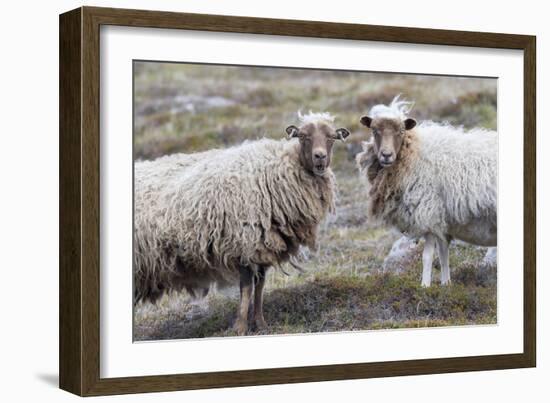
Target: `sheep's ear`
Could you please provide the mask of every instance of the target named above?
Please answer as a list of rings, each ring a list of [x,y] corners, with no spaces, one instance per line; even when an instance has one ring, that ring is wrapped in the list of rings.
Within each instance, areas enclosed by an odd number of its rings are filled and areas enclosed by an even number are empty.
[[[296,126],[292,125],[291,125],[286,128],[286,132],[287,134],[289,139],[292,138],[298,137],[299,130]]]
[[[414,128],[415,127],[417,123],[415,119],[411,118],[406,118],[404,122],[405,128],[406,130],[410,130]]]
[[[340,128],[336,130],[336,133],[339,140],[345,141],[345,140],[350,134],[350,132],[345,128]]]
[[[369,128],[371,127],[372,119],[371,117],[367,116],[362,116],[360,120],[361,124]]]

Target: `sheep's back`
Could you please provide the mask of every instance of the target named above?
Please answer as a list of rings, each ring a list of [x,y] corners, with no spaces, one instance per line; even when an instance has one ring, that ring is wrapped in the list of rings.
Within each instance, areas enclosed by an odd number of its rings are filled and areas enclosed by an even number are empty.
[[[436,182],[436,189],[439,193],[444,203],[447,214],[451,221],[462,223],[473,217],[496,213],[497,198],[498,154],[498,138],[496,132],[487,130],[477,129],[466,131],[448,126],[425,127],[421,126],[419,131],[421,144],[419,163],[432,171],[432,175]]]

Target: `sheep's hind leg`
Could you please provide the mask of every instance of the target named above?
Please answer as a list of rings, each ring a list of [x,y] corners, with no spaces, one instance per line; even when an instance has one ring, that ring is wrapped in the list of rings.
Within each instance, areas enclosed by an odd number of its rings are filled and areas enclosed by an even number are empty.
[[[240,266],[240,302],[236,321],[234,325],[235,330],[240,337],[246,334],[248,330],[248,312],[253,290],[253,274],[251,269],[245,266]]]
[[[255,278],[254,295],[254,322],[257,330],[262,330],[268,327],[263,315],[263,291],[265,283],[266,273],[267,269],[263,267],[260,267]]]
[[[427,287],[431,286],[432,266],[433,258],[435,243],[435,237],[431,234],[427,234],[425,237],[425,242],[422,259],[423,263],[422,286]]]
[[[440,263],[441,265],[441,285],[447,285],[451,284],[451,280],[449,262],[449,240],[437,238],[437,245]]]

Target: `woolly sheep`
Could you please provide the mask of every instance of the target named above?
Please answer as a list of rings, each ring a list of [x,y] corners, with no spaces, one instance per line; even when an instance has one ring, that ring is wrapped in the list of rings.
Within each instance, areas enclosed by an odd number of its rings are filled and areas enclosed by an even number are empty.
[[[148,300],[153,302],[166,292],[185,290],[194,297],[205,296],[213,284],[220,288],[236,283],[240,284],[240,303],[234,328],[240,336],[248,330],[247,320],[250,301],[254,298],[254,322],[257,328],[266,327],[262,307],[262,296],[267,268],[288,262],[296,267],[291,258],[297,255],[300,246],[316,248],[317,227],[328,213],[334,210],[335,182],[330,165],[332,147],[335,140],[343,140],[350,134],[345,128],[335,129],[333,125],[334,118],[327,113],[312,113],[305,115],[299,114],[300,127],[290,126],[286,129],[289,141],[264,139],[244,143],[227,149],[219,149],[193,154],[177,154],[135,164],[134,302]]]
[[[473,244],[485,246],[497,246],[497,132],[481,129],[465,130],[459,127],[427,121],[417,126],[415,120],[407,116],[412,103],[400,100],[398,95],[389,105],[375,105],[368,115],[361,118],[361,123],[372,131],[372,140],[363,144],[364,150],[356,158],[361,174],[366,180],[368,195],[367,215],[372,219],[395,227],[409,237],[424,237],[422,286],[430,286],[433,254],[436,244],[441,265],[441,284],[450,284],[450,275],[448,247],[452,239],[457,239]]]

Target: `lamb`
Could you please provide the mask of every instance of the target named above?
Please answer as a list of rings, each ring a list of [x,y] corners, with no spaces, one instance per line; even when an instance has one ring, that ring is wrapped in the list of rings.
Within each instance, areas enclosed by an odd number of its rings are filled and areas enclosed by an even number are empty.
[[[239,335],[245,335],[248,329],[248,311],[253,297],[253,320],[257,329],[267,326],[263,314],[263,291],[267,268],[278,267],[287,262],[293,265],[292,260],[298,253],[300,246],[317,248],[317,228],[328,213],[334,211],[335,195],[335,179],[330,167],[332,147],[336,140],[344,140],[350,133],[344,128],[334,129],[334,119],[329,113],[311,113],[306,115],[299,114],[300,127],[292,125],[286,128],[287,140],[260,139],[225,149],[217,149],[195,154],[177,154],[135,164],[134,302],[154,301],[167,292],[185,290],[194,297],[204,297],[213,285],[222,288],[236,283],[240,283],[240,302],[234,328]]]
[[[478,128],[467,131],[459,127],[427,121],[417,125],[415,120],[407,116],[412,103],[400,100],[398,95],[389,105],[376,105],[370,111],[369,115],[361,117],[360,122],[372,131],[372,140],[363,144],[364,151],[356,156],[356,160],[362,177],[366,179],[368,197],[367,214],[370,219],[393,226],[409,237],[424,237],[422,286],[430,286],[433,254],[436,245],[441,265],[441,284],[451,283],[449,263],[449,243],[455,239],[482,246],[497,246],[497,132]]]

